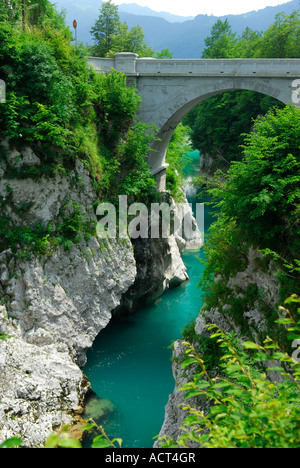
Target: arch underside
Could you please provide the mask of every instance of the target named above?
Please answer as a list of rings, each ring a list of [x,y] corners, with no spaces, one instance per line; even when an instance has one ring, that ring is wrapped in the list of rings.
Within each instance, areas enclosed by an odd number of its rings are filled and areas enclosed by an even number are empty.
[[[165,182],[165,172],[166,166],[165,159],[168,146],[173,133],[176,128],[185,116],[189,112],[197,105],[213,96],[226,92],[238,90],[247,90],[256,92],[270,96],[286,104],[291,103],[292,89],[292,80],[275,78],[265,79],[232,77],[219,79],[209,78],[191,79],[176,80],[175,78],[165,79],[161,78],[159,84],[159,79],[143,79],[143,83],[139,85],[142,96],[142,107],[140,115],[141,119],[147,122],[156,124],[159,129],[158,134],[158,140],[153,143],[149,156],[148,161],[152,174],[156,176],[158,180],[158,187],[163,190]]]

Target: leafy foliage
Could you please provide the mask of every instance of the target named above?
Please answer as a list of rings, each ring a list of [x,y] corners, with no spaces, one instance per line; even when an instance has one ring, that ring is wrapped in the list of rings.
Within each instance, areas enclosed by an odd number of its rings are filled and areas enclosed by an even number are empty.
[[[280,12],[276,17],[274,23],[273,22],[260,38],[257,34],[254,44],[253,57],[272,58],[299,58],[300,54],[300,20],[299,11],[295,11],[290,15],[286,15]]]
[[[245,139],[242,160],[233,162],[225,175],[221,172],[216,172],[214,177],[209,180],[205,179],[206,189],[213,205],[217,208],[216,221],[211,225],[204,248],[206,252],[206,265],[202,280],[205,304],[209,307],[217,307],[220,312],[231,315],[244,332],[246,324],[243,320],[243,312],[258,307],[269,323],[271,333],[275,333],[276,328],[272,322],[275,311],[265,299],[259,285],[250,285],[242,290],[228,284],[228,280],[240,271],[244,271],[248,264],[248,254],[250,247],[260,250],[263,257],[257,267],[270,272],[270,266],[280,286],[281,301],[294,291],[299,294],[299,270],[300,248],[299,239],[300,165],[300,110],[294,106],[287,106],[283,109],[272,110],[256,122],[253,130]]]
[[[169,144],[166,156],[166,161],[169,165],[166,171],[166,189],[170,191],[171,194],[176,201],[182,201],[182,188],[184,180],[184,174],[185,160],[192,149],[189,139],[189,135],[190,131],[189,127],[185,126],[181,123],[180,123],[175,130]]]
[[[165,437],[161,440],[160,447],[190,447],[193,443],[202,448],[299,448],[300,444],[300,361],[288,354],[268,336],[262,346],[252,342],[241,343],[215,325],[211,325],[208,329],[212,332],[211,339],[216,340],[222,351],[218,376],[213,378],[206,365],[206,356],[198,353],[193,345],[186,341],[186,358],[182,365],[183,370],[195,364],[200,368],[200,372],[193,376],[193,380],[182,387],[187,400],[192,397],[205,397],[212,403],[207,414],[187,404],[182,406],[190,413],[183,423],[184,432],[176,442]],[[300,317],[294,319],[286,308],[280,308],[286,316],[277,321],[287,326],[293,340],[300,337]],[[293,303],[300,303],[300,298],[294,295],[286,301],[286,305]],[[278,378],[272,381],[268,376],[268,372],[276,373]],[[266,369],[261,371],[262,363]],[[242,351],[241,344],[247,351]],[[300,314],[300,308],[296,311]]]
[[[0,47],[0,65],[1,75],[5,78],[7,89],[7,99],[0,109],[1,134],[8,137],[16,142],[28,141],[33,142],[41,141],[59,147],[67,153],[72,149],[72,128],[76,122],[85,125],[90,114],[87,110],[88,105],[91,110],[90,96],[82,95],[78,98],[78,86],[92,79],[92,73],[86,64],[82,50],[71,47],[70,40],[64,30],[52,30],[46,23],[43,30],[23,31],[7,23],[0,23],[0,34],[3,38]],[[87,97],[82,103],[83,96]]]
[[[156,54],[153,49],[144,42],[145,35],[140,25],[134,26],[129,30],[127,23],[121,23],[118,11],[118,6],[114,5],[111,0],[107,1],[102,3],[99,16],[91,30],[91,33],[95,44],[92,48],[91,53],[96,56],[105,57],[109,57],[118,52],[131,52],[139,55],[152,57]]]
[[[234,162],[229,170],[228,182],[224,186],[226,193],[219,205],[225,216],[234,218],[241,229],[245,231],[249,240],[255,245],[277,249],[283,249],[288,252],[289,257],[294,254],[300,254],[298,244],[296,240],[299,234],[300,172],[300,110],[294,106],[279,110],[271,111],[256,122],[253,131],[245,139],[243,160],[239,162]]]
[[[82,424],[78,429],[82,435],[86,432],[96,430],[99,434],[94,437],[93,442],[91,448],[121,448],[122,444],[122,439],[118,438],[110,439],[107,435],[103,427],[96,424],[92,419]],[[81,442],[73,437],[70,431],[68,426],[65,426],[61,432],[52,434],[49,436],[45,444],[45,448],[82,448]]]
[[[149,126],[139,123],[139,130],[137,134],[141,140],[141,145],[135,144],[136,150],[139,154],[129,151],[132,146],[131,127],[136,124],[135,117],[140,105],[140,98],[134,86],[127,86],[126,75],[113,71],[109,74],[97,74],[88,66],[84,48],[71,46],[69,31],[65,26],[50,27],[49,22],[45,19],[41,29],[37,23],[33,29],[21,29],[8,22],[0,23],[0,74],[5,78],[7,90],[6,103],[0,106],[0,136],[9,138],[12,143],[17,146],[28,142],[33,146],[39,145],[39,151],[55,173],[56,167],[66,166],[78,156],[85,161],[95,181],[95,188],[107,198],[112,190],[111,184],[115,185],[115,169],[111,175],[109,169],[118,167],[122,176],[118,178],[118,183],[122,183],[122,177],[128,177],[131,170],[134,171],[132,185],[137,193],[142,194],[135,186],[136,174],[150,183],[143,186],[143,193],[152,191],[153,181],[142,162],[148,149],[145,144],[153,133]],[[51,157],[47,156],[50,147],[55,148]],[[126,146],[127,133],[130,140]]]
[[[260,115],[264,115],[269,109],[275,106],[280,107],[285,107],[272,97],[259,95],[250,91],[243,91],[240,90],[223,93],[212,97],[193,109],[183,121],[191,127],[191,139],[194,147],[200,150],[203,155],[211,155],[213,161],[211,165],[205,169],[211,174],[218,169],[222,169],[225,173],[228,169],[232,161],[241,159],[242,152],[241,148],[244,138],[244,134],[250,132],[253,124],[253,119]]]
[[[211,36],[207,37],[205,40],[206,49],[204,51],[202,55],[203,58],[231,58],[235,56],[235,46],[236,42],[235,38],[235,34],[232,32],[231,27],[227,19],[223,22],[219,19],[213,26],[211,30]]]
[[[17,448],[21,446],[22,442],[22,440],[16,437],[12,437],[4,441],[4,442],[0,444],[0,448]]]
[[[64,206],[56,221],[56,225],[50,223],[45,226],[40,223],[33,225],[29,225],[25,223],[18,226],[15,222],[12,217],[7,214],[1,214],[0,219],[0,251],[11,249],[13,254],[22,257],[28,257],[32,252],[36,255],[51,255],[51,252],[61,246],[68,250],[75,244],[79,243],[83,237],[87,238],[96,233],[96,223],[84,214],[82,207],[73,202]],[[15,207],[10,204],[10,192],[5,200],[0,196],[0,205],[2,213],[9,213],[5,208],[9,206],[22,217],[22,207]],[[24,210],[28,209],[25,205]]]
[[[109,52],[112,46],[114,37],[117,37],[120,31],[121,25],[118,13],[118,7],[113,4],[111,0],[107,0],[109,1],[102,3],[99,17],[96,21],[94,26],[92,27],[91,32],[93,38],[96,43],[92,52],[96,55],[105,57]]]
[[[20,19],[21,15],[21,6],[19,1],[17,0],[2,0],[0,14],[0,21],[8,21],[15,22]]]
[[[300,54],[300,29],[299,31],[300,20],[299,11],[295,11],[289,15],[282,13],[277,14],[274,21],[266,31],[252,31],[248,26],[240,37],[233,33],[227,18],[225,21],[218,20],[213,26],[211,30],[211,35],[205,39],[206,48],[203,53],[203,58],[294,58],[298,58]]]
[[[58,14],[56,10],[48,0],[1,0],[0,22],[5,21],[18,25],[22,20],[22,26],[24,29],[26,24],[32,26],[41,26],[47,23],[49,25],[56,28],[64,28],[64,20],[62,15]]]

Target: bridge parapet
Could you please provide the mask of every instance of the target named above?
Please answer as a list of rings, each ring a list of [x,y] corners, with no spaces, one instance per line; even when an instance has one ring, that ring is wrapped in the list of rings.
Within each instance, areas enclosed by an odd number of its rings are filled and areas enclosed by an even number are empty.
[[[138,54],[123,52],[121,53],[116,53],[114,58],[109,58],[89,57],[88,62],[94,67],[96,71],[100,73],[102,72],[106,73],[113,69],[117,70],[117,71],[125,73],[127,75],[132,75],[137,76],[137,71],[136,66],[138,58]]]
[[[266,77],[299,78],[300,74],[300,59],[167,59],[139,58],[137,54],[129,53],[116,53],[114,58],[105,59],[107,58],[89,57],[89,63],[99,72],[107,72],[113,68],[118,71],[122,72],[129,76],[174,76],[211,76],[215,77],[217,76]]]

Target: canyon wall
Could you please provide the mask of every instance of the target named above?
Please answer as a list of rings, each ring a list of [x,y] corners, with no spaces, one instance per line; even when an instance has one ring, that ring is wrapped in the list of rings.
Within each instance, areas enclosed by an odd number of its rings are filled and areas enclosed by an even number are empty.
[[[0,196],[2,215],[7,221],[7,230],[12,238],[20,232],[26,237],[27,229],[33,229],[37,226],[48,226],[48,234],[41,240],[47,245],[49,235],[49,245],[45,252],[36,251],[35,245],[18,246],[13,249],[8,245],[0,251],[0,442],[17,435],[23,442],[22,447],[41,447],[52,432],[66,424],[72,424],[83,410],[86,398],[91,391],[90,383],[81,370],[86,361],[86,352],[92,345],[95,338],[109,322],[113,313],[125,304],[132,311],[137,305],[156,299],[168,287],[175,286],[188,279],[180,254],[190,240],[194,243],[199,240],[197,232],[188,240],[174,234],[165,239],[139,240],[133,246],[130,239],[101,239],[90,233],[85,233],[71,242],[51,245],[51,229],[73,216],[74,207],[80,207],[80,216],[91,223],[96,222],[95,205],[98,201],[91,179],[81,162],[77,160],[71,169],[47,176],[30,177],[30,172],[39,172],[42,163],[38,152],[32,150],[29,146],[17,150],[4,141],[1,146],[2,156],[0,163]]]

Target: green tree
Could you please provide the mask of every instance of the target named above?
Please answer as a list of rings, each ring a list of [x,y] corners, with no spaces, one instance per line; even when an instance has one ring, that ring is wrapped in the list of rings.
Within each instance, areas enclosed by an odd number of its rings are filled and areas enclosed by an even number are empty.
[[[115,53],[122,52],[128,52],[135,53],[142,57],[151,57],[155,56],[155,52],[145,41],[145,35],[141,26],[137,25],[129,29],[127,23],[121,23],[118,11],[118,7],[112,3],[112,0],[103,3],[101,8],[99,17],[91,31],[95,44],[92,48],[91,53],[96,56],[105,57],[113,57]],[[170,54],[167,50],[165,54]]]
[[[253,121],[258,115],[263,115],[274,106],[283,107],[282,103],[270,97],[260,94],[247,91],[234,91],[215,96],[200,104],[186,117],[185,121],[192,129],[191,137],[194,147],[214,158],[213,170],[221,168],[226,170],[229,166],[228,162],[241,158],[242,153],[240,147],[242,140],[241,134],[250,132]],[[223,22],[219,19],[212,28],[211,35],[205,40],[207,47],[203,54],[203,58],[269,58],[300,57],[300,21],[298,11],[290,15],[280,14],[276,16],[275,21],[265,32],[257,32],[247,28],[240,37],[235,37],[227,20]]]
[[[241,145],[243,142],[245,133],[249,133],[253,124],[253,120],[259,115],[263,115],[273,106],[285,106],[271,97],[257,94],[250,91],[237,90],[216,95],[205,101],[191,111],[186,117],[184,121],[191,129],[191,139],[194,147],[198,149],[203,155],[206,154],[213,156],[213,165],[206,169],[212,173],[217,169],[227,170],[232,161],[240,159],[242,154]]]
[[[43,27],[43,25],[48,24],[55,28],[60,29],[67,29],[65,26],[63,13],[61,14],[57,12],[53,4],[48,1],[50,0],[22,0],[22,3],[25,10],[25,18],[28,24]],[[71,37],[71,32],[68,36]]]
[[[61,29],[64,25],[64,23],[62,15],[58,14],[53,5],[47,0],[1,0],[0,21],[6,21],[15,24],[22,25],[23,29],[25,29],[26,25],[33,26],[42,26],[45,22],[55,27],[59,26]]]
[[[110,51],[105,56],[112,56],[116,53],[125,51],[128,52],[135,53],[140,56],[152,57],[155,53],[153,49],[144,42],[145,35],[141,26],[139,25],[133,27],[129,30],[126,23],[122,23],[120,26],[119,34],[114,37],[111,47]]]
[[[140,103],[140,97],[134,86],[128,86],[125,74],[115,72],[100,74],[93,71],[87,62],[84,48],[71,46],[71,36],[63,22],[58,21],[49,2],[49,11],[41,22],[30,28],[28,21],[23,29],[21,23],[0,22],[0,76],[4,78],[7,86],[6,101],[0,105],[0,139],[8,138],[10,146],[21,149],[29,145],[38,155],[41,162],[40,166],[17,167],[10,161],[6,150],[2,148],[0,157],[3,161],[7,177],[14,179],[37,179],[43,176],[51,177],[58,173],[75,178],[74,168],[76,159],[80,158],[91,175],[93,185],[101,199],[113,200],[122,192],[140,200],[152,198],[155,184],[146,162],[146,154],[149,148],[149,142],[153,140],[155,131],[147,125],[135,120]],[[69,248],[80,239],[80,230],[90,235],[94,227],[90,219],[85,219],[80,206],[70,206],[70,213],[60,213],[52,226],[37,225],[29,226],[22,222],[18,227],[16,220],[12,220],[8,206],[13,203],[9,192],[6,197],[0,197],[0,250],[12,249],[13,255],[48,254],[59,245]]]
[[[251,58],[255,55],[254,54],[263,35],[263,33],[262,32],[254,31],[247,27],[240,37],[238,38],[236,50],[236,56],[240,58]]]
[[[272,58],[296,58],[300,57],[300,19],[299,12],[296,11],[289,15],[282,13],[277,14],[275,18],[275,22],[270,26],[261,39],[255,43],[255,47],[253,49],[253,57]]]
[[[239,226],[247,233],[247,237],[256,245],[262,248],[267,246],[282,249],[288,252],[299,234],[300,172],[300,110],[294,106],[286,106],[285,108],[272,110],[256,121],[253,131],[246,137],[243,152],[243,159],[234,163],[229,170],[225,190],[227,194],[214,192],[220,199],[219,205],[225,215],[230,218],[234,217]],[[300,253],[298,249],[298,254],[300,259]]]
[[[102,3],[99,16],[91,30],[91,34],[95,43],[93,50],[93,54],[97,56],[104,57],[109,53],[112,48],[113,43],[115,38],[120,32],[121,24],[119,17],[118,11],[118,7],[112,3],[112,0],[107,1]]]
[[[236,291],[228,286],[228,279],[247,267],[249,247],[253,247],[260,250],[263,256],[261,268],[273,272],[280,287],[281,300],[294,292],[299,294],[300,264],[300,244],[299,239],[300,227],[300,110],[295,106],[286,106],[285,108],[272,110],[256,122],[253,131],[245,137],[242,160],[233,162],[226,175],[216,173],[213,179],[205,181],[207,190],[217,211],[217,219],[211,226],[208,239],[205,245],[206,255],[206,265],[203,277],[204,300],[208,307],[217,307],[222,314],[227,303],[226,314],[234,316],[236,321],[242,320],[241,305],[237,309]],[[271,319],[275,311],[264,303],[264,298],[260,296],[258,283],[253,290],[243,290],[243,301],[245,311],[257,301],[257,305],[269,322],[271,330],[273,326]]]
[[[173,55],[173,53],[167,48],[165,48],[155,54],[155,58],[160,59],[172,59]]]
[[[203,53],[202,58],[230,58],[235,56],[236,40],[235,35],[232,31],[231,27],[227,19],[223,22],[219,19],[213,26],[211,30],[211,35],[205,39],[206,48]]]

